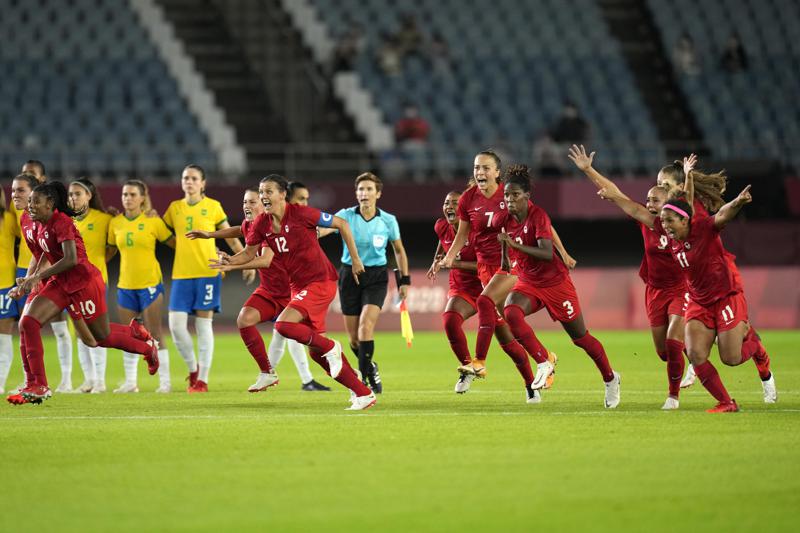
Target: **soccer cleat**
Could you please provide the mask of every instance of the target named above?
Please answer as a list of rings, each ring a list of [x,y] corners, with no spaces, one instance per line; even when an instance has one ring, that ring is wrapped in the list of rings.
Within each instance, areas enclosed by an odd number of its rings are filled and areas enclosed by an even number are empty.
[[[253,393],[259,392],[263,391],[272,386],[276,385],[280,382],[276,373],[263,373],[263,372],[259,374],[256,382],[248,388],[248,392]]]
[[[471,384],[475,378],[474,374],[462,373],[459,378],[455,386],[455,392],[458,394],[464,394],[470,390]]]
[[[680,383],[680,388],[688,388],[692,386],[696,380],[696,376],[693,365],[689,364],[687,367],[686,372]]]
[[[679,407],[679,400],[676,398],[669,396],[661,408],[663,410],[677,410]]]
[[[197,381],[199,373],[199,367],[198,370],[197,370],[189,373],[188,377],[186,379],[189,383],[189,385],[187,389],[187,391],[193,387]]]
[[[370,387],[375,394],[382,394],[382,385],[380,376],[378,370],[378,366],[376,362],[372,362],[372,368],[370,373],[367,377],[368,382]]]
[[[158,388],[153,392],[163,394],[171,393],[171,384],[167,382],[168,383],[161,383]]]
[[[117,393],[138,393],[139,391],[138,386],[134,383],[124,383],[112,392]]]
[[[548,378],[553,374],[555,368],[548,358],[547,361],[537,364],[535,376],[533,381],[530,385],[531,388],[535,390],[539,390],[545,387]]]
[[[344,410],[354,410],[354,411],[367,409],[375,404],[377,400],[374,393],[369,394],[364,396],[359,396],[351,397],[351,406]]]
[[[72,386],[70,382],[64,381],[63,380],[55,390],[55,392],[60,393],[71,393],[74,391]]]
[[[91,393],[93,394],[97,394],[104,393],[107,391],[106,384],[103,382],[95,382],[92,388]]]
[[[616,408],[620,402],[620,390],[621,376],[615,371],[613,371],[613,379],[609,382],[605,383],[605,391],[604,406],[611,409]]]
[[[532,385],[526,385],[526,394],[527,396],[526,403],[531,404],[536,404],[541,403],[541,394],[539,390],[532,388]]]
[[[52,391],[47,386],[41,385],[28,385],[20,394],[28,403],[39,404],[52,396]]]
[[[157,341],[152,338],[146,341],[150,348],[148,353],[142,355],[148,366],[148,373],[151,375],[155,375],[159,367],[158,350],[159,346]]]
[[[7,396],[6,398],[7,402],[13,405],[21,405],[29,403],[20,393],[15,393]]]
[[[487,374],[486,366],[484,361],[475,359],[469,364],[458,367],[458,371],[464,374],[471,374],[478,378],[485,378]]]
[[[85,393],[90,393],[92,392],[94,387],[94,383],[90,380],[88,380],[83,382],[76,391],[76,392]]]
[[[189,387],[190,388],[186,391],[190,394],[199,393],[208,393],[208,387],[207,383],[199,379],[198,379],[193,386]]]
[[[139,340],[146,341],[152,340],[153,338],[149,331],[145,328],[141,319],[139,318],[133,318],[129,324],[132,331],[134,337]]]
[[[301,389],[303,391],[330,391],[332,389],[319,383],[312,379],[312,380],[306,383],[302,384]]]
[[[550,389],[554,382],[557,363],[558,360],[557,355],[551,352],[548,352],[548,360],[553,366],[553,371],[547,379],[543,388],[544,389]]]
[[[774,378],[774,374],[770,373],[770,377],[766,380],[761,382],[762,383],[764,403],[773,404],[777,402],[778,396]]]
[[[707,410],[708,413],[719,413],[738,412],[739,410],[738,406],[733,398],[730,403],[722,402],[718,403],[715,407]]]
[[[327,360],[329,367],[329,374],[334,379],[339,376],[343,367],[342,350],[341,344],[337,341],[333,339],[334,346],[322,356]]]

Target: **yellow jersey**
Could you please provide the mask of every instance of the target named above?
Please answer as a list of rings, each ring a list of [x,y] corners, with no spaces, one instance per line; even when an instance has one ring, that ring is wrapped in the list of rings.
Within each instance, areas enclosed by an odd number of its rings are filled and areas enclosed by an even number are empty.
[[[87,256],[90,262],[99,269],[106,284],[108,283],[108,276],[106,262],[106,249],[108,229],[112,216],[96,209],[91,208],[83,217],[74,217],[73,221],[83,240],[86,250]]]
[[[0,288],[7,288],[15,286],[16,274],[16,264],[14,260],[14,249],[15,239],[19,231],[16,224],[15,215],[8,210],[5,210],[0,221]]]
[[[24,211],[17,211],[13,203],[9,207],[9,211],[15,216],[16,224],[16,237],[20,239],[19,245],[17,262],[16,264],[18,268],[23,268],[27,271],[30,265],[30,262],[32,258],[32,254],[27,245],[26,240],[22,237],[20,229],[20,220]]]
[[[189,240],[184,233],[194,230],[213,232],[228,219],[219,201],[205,197],[192,206],[184,199],[173,201],[169,206],[164,215],[164,222],[175,233],[176,239],[175,256],[172,273],[172,279],[190,279],[219,276],[219,272],[208,267],[209,260],[217,257],[214,239],[201,239]]]
[[[108,230],[107,244],[116,246],[120,254],[120,275],[117,287],[123,289],[135,290],[153,287],[162,282],[162,273],[155,254],[156,242],[166,242],[172,237],[172,233],[160,217],[151,217],[141,214],[131,220],[124,215],[118,215],[111,220]]]

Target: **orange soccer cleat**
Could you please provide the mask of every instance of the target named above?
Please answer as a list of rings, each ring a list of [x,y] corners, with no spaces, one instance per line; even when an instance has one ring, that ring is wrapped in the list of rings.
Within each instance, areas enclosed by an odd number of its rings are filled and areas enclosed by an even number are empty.
[[[207,383],[203,381],[198,379],[194,385],[190,386],[187,390],[188,394],[201,393],[208,393],[208,387]]]
[[[721,402],[717,404],[714,408],[706,410],[709,413],[721,413],[738,412],[739,410],[738,406],[733,398],[730,402]]]

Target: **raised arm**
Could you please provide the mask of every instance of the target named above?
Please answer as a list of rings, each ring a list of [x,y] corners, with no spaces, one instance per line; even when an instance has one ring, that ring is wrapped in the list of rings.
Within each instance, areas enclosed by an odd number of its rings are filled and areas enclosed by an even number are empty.
[[[632,200],[617,190],[610,191],[605,189],[600,189],[597,194],[602,198],[612,202],[622,209],[627,215],[652,229],[654,226],[656,216],[649,212],[646,207]]]
[[[614,190],[620,195],[625,196],[618,188],[615,183],[598,172],[592,165],[596,152],[591,152],[588,156],[583,145],[579,147],[573,144],[569,151],[568,158],[573,161],[577,168],[583,172],[598,189]]]
[[[570,270],[575,268],[577,262],[566,250],[555,228],[551,226],[552,241],[562,260],[565,264]]]
[[[694,197],[695,195],[692,170],[693,170],[697,162],[697,156],[694,154],[690,154],[690,156],[683,159],[683,165],[685,177],[684,186],[684,190],[687,203],[694,208]]]
[[[186,237],[191,240],[198,239],[211,239],[222,238],[226,239],[244,237],[244,236],[241,230],[241,226],[227,226],[229,227],[222,228],[212,232],[196,230],[190,231],[185,234]]]
[[[722,206],[714,216],[714,226],[721,230],[729,222],[734,219],[743,206],[752,202],[752,197],[750,191],[751,185],[747,185],[735,199]]]

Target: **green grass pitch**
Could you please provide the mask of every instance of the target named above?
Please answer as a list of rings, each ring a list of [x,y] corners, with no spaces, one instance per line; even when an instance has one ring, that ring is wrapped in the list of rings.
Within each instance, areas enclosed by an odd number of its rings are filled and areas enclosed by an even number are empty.
[[[778,404],[764,405],[754,364],[728,369],[712,358],[743,412],[721,416],[704,413],[714,402],[699,384],[682,393],[680,412],[660,412],[665,395],[665,368],[653,351],[648,331],[636,332],[595,332],[622,377],[622,404],[614,411],[602,409],[603,385],[590,360],[560,332],[541,333],[542,342],[560,356],[555,385],[540,405],[527,405],[520,381],[509,359],[494,346],[489,356],[489,375],[465,395],[453,394],[457,365],[443,334],[418,334],[413,349],[406,349],[399,334],[379,334],[376,347],[386,391],[375,407],[363,413],[344,412],[349,394],[335,383],[334,393],[301,393],[299,379],[288,354],[278,368],[282,383],[262,394],[245,393],[257,369],[236,335],[218,335],[209,395],[190,396],[182,392],[185,365],[171,346],[173,384],[182,390],[166,396],[152,393],[158,382],[139,364],[140,394],[58,395],[41,406],[0,406],[0,467],[4,488],[0,501],[0,531],[35,530],[80,531],[499,531],[796,531],[800,506],[800,332],[761,332],[772,359],[779,392]],[[121,354],[109,352],[109,388],[122,379]],[[46,345],[50,380],[57,385],[59,373],[51,338]],[[8,384],[14,386],[21,376],[17,360]],[[315,377],[329,385],[333,382],[312,364]],[[73,382],[81,383],[76,360]]]

